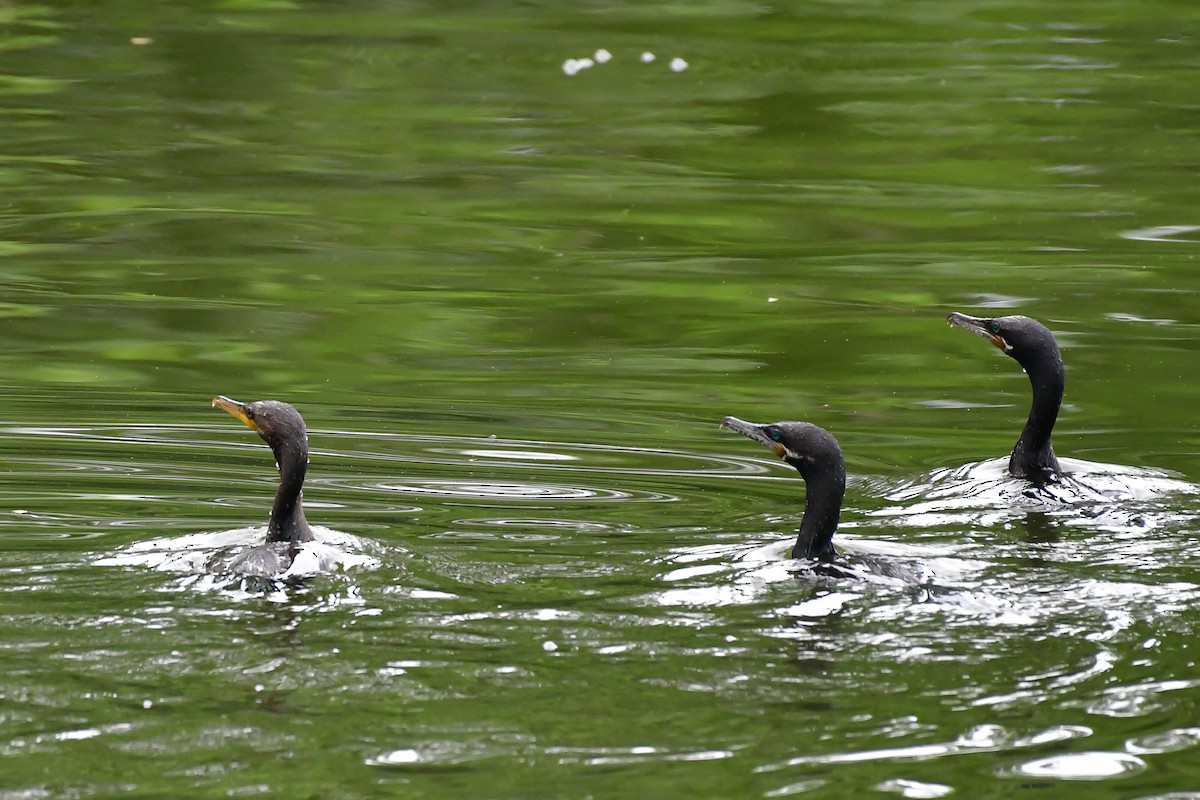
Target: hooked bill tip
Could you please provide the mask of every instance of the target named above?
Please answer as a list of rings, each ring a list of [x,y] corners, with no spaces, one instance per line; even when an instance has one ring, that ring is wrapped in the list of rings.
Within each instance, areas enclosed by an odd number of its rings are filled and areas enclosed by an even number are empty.
[[[946,318],[951,326],[963,329],[983,338],[1001,350],[1008,352],[1013,349],[1007,340],[1000,334],[988,329],[984,324],[991,320],[972,317],[955,311]]]
[[[226,412],[238,419],[257,432],[259,430],[257,425],[248,412],[246,404],[241,403],[225,396],[218,395],[213,397],[212,402],[212,406]]]
[[[731,415],[724,417],[719,427],[725,429],[745,435],[749,435],[750,432],[757,427],[754,423],[750,423]]]

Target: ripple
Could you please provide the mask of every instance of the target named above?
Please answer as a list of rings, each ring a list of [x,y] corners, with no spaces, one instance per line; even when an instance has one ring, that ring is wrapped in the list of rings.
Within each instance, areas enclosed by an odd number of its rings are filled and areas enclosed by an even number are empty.
[[[533,501],[588,501],[673,502],[680,500],[675,496],[662,493],[625,491],[617,489],[532,483],[485,481],[480,482],[441,480],[426,480],[403,483],[383,483],[358,487],[365,489],[413,495],[461,498],[484,500]]]
[[[657,606],[725,606],[758,603],[780,583],[822,587],[819,596],[780,608],[776,613],[793,619],[835,616],[851,601],[861,596],[855,592],[872,588],[887,592],[922,590],[950,586],[974,577],[988,565],[981,561],[955,557],[949,549],[927,544],[910,544],[878,540],[852,534],[838,534],[837,545],[843,558],[833,565],[790,557],[795,537],[773,538],[769,541],[710,544],[674,548],[659,561],[667,568],[658,578],[671,586],[643,597],[643,602]]]
[[[548,469],[655,476],[727,476],[764,475],[774,470],[774,464],[757,458],[656,448],[627,447],[584,443],[469,437],[453,437],[382,433],[370,431],[309,429],[313,455],[355,460],[478,466],[477,459],[489,459],[500,465],[531,469]],[[85,440],[99,442],[153,444],[223,450],[262,446],[256,441],[198,438],[196,434],[226,435],[227,428],[211,425],[141,424],[114,426],[43,426],[13,425],[0,427],[0,434]],[[419,452],[368,451],[358,447],[346,451],[324,446],[340,440],[397,444]],[[54,465],[64,468],[76,468],[74,459]],[[106,466],[115,470],[128,469],[126,465],[115,462]]]
[[[810,779],[792,783],[764,792],[764,797],[782,797],[809,792],[820,788],[826,785],[826,781],[819,779]]]
[[[1155,693],[1137,689],[1123,689],[1107,692],[1098,700],[1088,703],[1086,707],[1089,713],[1117,718],[1129,718],[1145,716],[1164,709],[1167,704],[1161,701]]]
[[[922,759],[948,755],[959,751],[950,743],[937,743],[933,744],[906,746],[863,751],[796,757],[780,763],[765,765],[755,768],[755,772],[770,772],[801,765],[822,764],[844,764],[886,760],[911,759]]]
[[[895,792],[906,798],[913,798],[918,800],[943,797],[953,792],[952,787],[942,784],[923,782],[907,779],[893,779],[882,782],[875,787],[877,791]]]
[[[1075,725],[1057,725],[1031,735],[1017,738],[1014,742],[1014,746],[1020,747],[1035,746],[1063,742],[1086,737],[1093,735],[1093,730],[1087,726]]]
[[[657,448],[640,448],[568,442],[442,437],[345,431],[327,432],[312,430],[309,437],[314,443],[343,438],[359,443],[369,441],[409,447],[409,452],[363,451],[361,447],[346,451],[324,448],[316,452],[322,455],[355,460],[471,466],[478,469],[478,459],[486,459],[499,466],[523,469],[672,477],[697,476],[702,475],[711,477],[765,475],[777,469],[774,464],[759,458],[703,453]]]
[[[211,573],[210,562],[224,553],[236,551],[261,544],[266,536],[266,527],[249,527],[220,532],[210,532],[154,539],[131,544],[110,555],[102,556],[94,562],[99,566],[142,567],[164,572],[202,574]],[[380,560],[367,552],[374,547],[368,540],[320,526],[312,526],[315,541],[302,544],[289,570],[278,577],[283,579],[325,572],[338,572],[350,569],[374,569],[380,566]]]
[[[498,450],[465,450],[457,451],[460,455],[471,457],[501,459],[516,461],[577,461],[579,457],[566,454],[546,452],[517,450]]]
[[[468,740],[431,740],[392,750],[365,759],[364,763],[369,766],[405,769],[440,768],[459,766],[468,763],[512,754],[514,745],[527,744],[527,737],[515,734],[498,734],[478,739]]]
[[[1116,321],[1149,324],[1157,326],[1165,326],[1175,324],[1177,320],[1166,318],[1149,318],[1129,313],[1115,312],[1104,315],[1108,318]]]
[[[1180,521],[1176,512],[1163,512],[1154,501],[1167,496],[1192,496],[1200,494],[1200,487],[1174,477],[1166,471],[1100,463],[1070,458],[1060,458],[1065,474],[1063,482],[1037,489],[1027,481],[1009,476],[1005,457],[935,471],[922,478],[892,483],[875,479],[868,489],[897,504],[867,512],[870,517],[887,519],[894,524],[928,528],[978,525],[993,526],[1025,518],[1031,512],[1040,512],[1063,519],[1066,524],[1096,527],[1114,532],[1127,531],[1136,532]]]
[[[1192,679],[1172,679],[1150,682],[1134,686],[1120,686],[1107,689],[1099,699],[1087,705],[1088,712],[1113,717],[1138,717],[1162,710],[1175,704],[1172,700],[1168,699],[1170,693],[1193,689],[1200,685],[1200,681]],[[1163,592],[1163,599],[1155,604],[1161,607],[1166,605],[1166,600],[1175,599]],[[1195,603],[1181,601],[1177,610],[1181,611]]]
[[[1187,727],[1172,729],[1157,733],[1144,735],[1127,741],[1126,746],[1127,751],[1136,755],[1158,754],[1178,751],[1194,747],[1200,743],[1200,727]]]
[[[966,753],[992,752],[1039,745],[1051,741],[1061,741],[1091,734],[1091,730],[1080,726],[1058,726],[1043,733],[1017,738],[1001,725],[979,725],[968,730],[953,741],[848,752],[798,756],[785,761],[756,767],[755,772],[771,772],[802,765],[825,764],[842,764],[897,760],[926,759]],[[1040,759],[1026,763],[1035,764],[1054,759]],[[1111,754],[1118,757],[1133,758],[1118,754]]]
[[[1148,766],[1142,759],[1125,753],[1102,751],[1085,752],[1065,754],[1032,760],[1001,770],[999,774],[1014,777],[1052,778],[1062,780],[1091,781],[1125,777],[1144,771]]]
[[[458,524],[467,525],[494,526],[528,528],[547,528],[555,530],[566,530],[583,533],[590,533],[610,530],[611,526],[607,524],[593,521],[554,519],[511,518],[478,518],[458,520]]]
[[[1200,231],[1200,225],[1168,225],[1166,226],[1157,226],[1121,232],[1118,234],[1121,238],[1138,241],[1182,243],[1199,241],[1195,239],[1182,238],[1183,235]]]
[[[646,745],[635,745],[624,747],[587,748],[575,747],[548,747],[546,753],[557,757],[560,764],[578,763],[589,766],[605,766],[635,764],[660,761],[671,762],[690,762],[723,760],[734,756],[734,751],[722,749],[675,750]]]

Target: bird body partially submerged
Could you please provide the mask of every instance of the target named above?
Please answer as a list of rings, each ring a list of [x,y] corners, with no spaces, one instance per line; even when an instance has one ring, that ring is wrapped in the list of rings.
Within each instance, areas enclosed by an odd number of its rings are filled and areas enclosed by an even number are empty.
[[[1015,477],[1029,479],[1039,486],[1060,481],[1062,471],[1052,446],[1051,437],[1061,404],[1065,386],[1065,370],[1059,347],[1053,335],[1044,325],[1026,316],[1015,315],[992,318],[979,318],[955,312],[947,317],[949,324],[969,331],[986,339],[1018,362],[1029,377],[1032,389],[1032,402],[1028,418],[1009,459],[1009,473]]]
[[[728,415],[722,422],[723,427],[741,434],[763,445],[796,469],[806,483],[805,509],[796,543],[791,552],[792,558],[809,558],[830,562],[837,554],[831,542],[836,530],[845,493],[846,478],[844,460],[839,444],[829,432],[813,424],[804,422],[781,422],[769,424],[750,423]]]
[[[298,544],[314,541],[313,533],[305,517],[302,502],[302,490],[308,462],[307,431],[302,417],[291,404],[275,401],[239,402],[223,396],[213,397],[212,404],[242,421],[262,437],[272,449],[280,476],[280,483],[271,509],[265,545],[255,547],[222,564],[222,569],[242,574],[270,576],[286,571],[295,557]]]

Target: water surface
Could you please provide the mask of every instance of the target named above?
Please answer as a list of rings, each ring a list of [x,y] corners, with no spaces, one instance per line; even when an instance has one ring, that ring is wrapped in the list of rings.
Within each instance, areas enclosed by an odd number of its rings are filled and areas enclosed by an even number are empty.
[[[0,78],[0,345],[0,652],[0,788],[7,796],[680,797],[1003,796],[1161,798],[1199,792],[1196,658],[1200,441],[1191,404],[1198,383],[1194,93],[1196,10],[1181,2],[1047,7],[1033,3],[471,5],[244,3],[8,6]],[[270,454],[254,434],[207,407],[215,393],[295,403],[311,426],[308,514],[368,560],[344,571],[260,587],[120,559],[149,546],[256,535],[275,487]],[[1099,491],[1062,502],[1029,496],[998,468],[1027,412],[1028,383],[1012,360],[943,324],[949,310],[1033,315],[1057,333],[1069,371],[1055,445]],[[828,574],[782,557],[803,509],[798,476],[717,424],[727,414],[762,421],[809,419],[839,436],[851,476],[839,545],[852,556],[909,565],[920,580]],[[613,59],[567,76],[562,65],[603,48]]]

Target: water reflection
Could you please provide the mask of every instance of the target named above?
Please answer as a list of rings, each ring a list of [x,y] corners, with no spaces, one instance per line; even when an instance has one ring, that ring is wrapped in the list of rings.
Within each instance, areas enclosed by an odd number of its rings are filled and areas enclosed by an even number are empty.
[[[1167,730],[1137,737],[1126,742],[1125,749],[1133,755],[1150,755],[1171,752],[1193,748],[1200,744],[1200,728],[1192,727],[1186,727]]]
[[[761,765],[756,771],[771,772],[792,767],[819,764],[838,764],[932,758],[990,751],[1003,751],[1027,748],[1089,736],[1093,731],[1083,726],[1058,726],[1024,735],[1017,735],[999,724],[985,724],[967,730],[954,740],[914,746],[896,747],[824,755],[798,756],[776,764]]]
[[[1157,498],[1194,495],[1195,487],[1159,472],[1068,460],[1078,493],[1072,498],[1027,493],[1023,484],[1006,476],[1002,458],[907,480],[858,479],[866,506],[848,509],[837,540],[845,562],[835,569],[788,558],[790,517],[767,515],[722,523],[669,526],[670,536],[697,538],[700,543],[666,546],[650,557],[656,587],[635,593],[639,602],[660,608],[772,607],[778,618],[807,623],[849,615],[891,621],[939,616],[953,626],[1056,626],[1073,617],[1091,620],[1090,636],[1107,640],[1141,623],[1147,608],[1185,608],[1200,592],[1190,581],[1153,582],[1155,559],[1171,559],[1179,549],[1169,534],[1195,515],[1156,508]],[[772,461],[673,451],[540,442],[473,440],[465,447],[447,447],[444,439],[338,431],[313,433],[327,445],[315,457],[312,510],[419,522],[424,541],[508,544],[574,553],[585,541],[611,549],[621,536],[644,535],[646,523],[632,524],[621,509],[646,502],[711,508],[714,492],[741,498],[729,481],[791,482]],[[262,529],[242,528],[222,533],[141,539],[101,558],[98,564],[199,574],[218,553],[258,541]],[[139,426],[125,430],[20,426],[6,429],[13,436],[87,437],[104,442],[229,451],[224,444],[193,438],[198,430]],[[311,571],[379,568],[382,558],[393,567],[406,550],[384,542],[330,531],[332,550],[312,554]],[[541,568],[484,562],[455,563],[436,549],[422,556],[437,579],[492,586],[517,576],[557,575],[564,566],[552,560]],[[1045,564],[1030,574],[960,531],[1017,527]],[[380,463],[406,463],[408,472],[426,468],[476,470],[481,459],[507,475],[503,481],[416,477],[402,482],[370,479]],[[185,471],[125,460],[118,470],[97,469],[96,481],[113,471],[143,486],[177,487]],[[96,491],[74,491],[75,501],[178,505],[179,493]],[[1062,570],[1071,562],[1120,568],[1136,564],[1145,581],[1069,578]],[[198,505],[237,510],[263,507],[264,498],[209,496],[197,497]],[[13,518],[33,527],[71,526],[77,518],[23,510]],[[513,503],[544,515],[485,514],[465,518],[450,511],[465,504],[499,511]],[[232,475],[201,472],[191,478],[207,491],[210,483],[232,484]],[[573,567],[580,576],[610,574],[614,568],[584,560]],[[1107,541],[1077,541],[1071,531],[1081,527],[1107,533]],[[558,481],[585,474],[607,476],[607,486]],[[919,658],[924,644],[897,642],[896,654]],[[25,466],[56,474],[62,464],[45,458]],[[903,541],[909,528],[926,537],[943,530],[937,541]],[[784,638],[808,637],[802,629],[777,628],[771,635]],[[338,441],[375,444],[366,451],[337,447]],[[106,527],[141,527],[136,520],[109,519]],[[395,502],[395,497],[420,498],[418,506]],[[781,534],[753,530],[764,522]],[[1130,502],[1112,503],[1115,488]],[[611,502],[616,515],[598,511]],[[877,506],[877,492],[891,505]],[[568,512],[573,504],[592,510]]]
[[[508,756],[527,748],[531,738],[526,735],[496,731],[483,731],[475,739],[460,733],[455,738],[426,740],[406,747],[393,750],[365,759],[367,766],[397,769],[444,769]]]
[[[999,771],[1001,775],[1016,777],[1031,777],[1090,781],[1124,777],[1144,771],[1149,766],[1140,758],[1126,753],[1096,751],[1066,754],[1030,760]]]
[[[925,798],[938,798],[953,793],[953,787],[942,784],[930,783],[906,779],[892,779],[880,783],[875,787],[877,791],[895,792],[906,798],[920,799]]]
[[[1168,513],[1153,506],[1163,497],[1188,498],[1170,477],[1139,471],[1103,472],[1141,492],[1137,525],[1129,508],[1114,518],[1089,493],[1073,504],[1018,494],[1016,509],[1001,462],[899,481],[858,476],[837,540],[846,560],[837,571],[787,556],[799,512],[744,515],[747,493],[794,497],[795,480],[772,462],[662,450],[487,440],[448,445],[422,437],[324,434],[326,448],[314,455],[313,511],[329,519],[374,520],[375,528],[358,536],[321,528],[320,540],[336,547],[337,573],[316,582],[268,587],[221,581],[203,570],[215,551],[261,541],[262,527],[175,536],[148,535],[145,520],[119,517],[121,507],[172,508],[171,527],[195,525],[207,515],[261,511],[272,487],[261,475],[258,449],[223,469],[186,469],[189,458],[234,452],[201,430],[137,430],[110,445],[154,456],[120,462],[122,471],[83,470],[64,503],[107,504],[105,525],[134,538],[91,562],[135,584],[226,599],[225,617],[258,619],[260,603],[288,612],[294,653],[307,652],[304,630],[319,616],[335,615],[353,638],[383,623],[390,628],[388,655],[360,682],[368,699],[383,690],[411,704],[472,704],[473,685],[525,706],[555,683],[559,669],[588,671],[593,660],[641,673],[647,698],[704,693],[750,708],[771,708],[782,691],[791,714],[837,716],[848,699],[835,689],[851,670],[861,693],[882,696],[901,673],[907,680],[961,661],[963,641],[998,667],[961,685],[939,679],[923,689],[966,714],[996,715],[1063,702],[1081,705],[1093,719],[1149,719],[1197,688],[1192,680],[1106,683],[1129,666],[1121,644],[1165,615],[1181,615],[1200,601],[1200,585],[1168,577],[1182,545],[1172,541],[1189,513],[1183,504]],[[871,716],[858,737],[847,730],[823,747],[788,753],[706,736],[595,743],[492,727],[394,734],[361,754],[365,767],[410,775],[449,767],[490,769],[516,756],[582,769],[751,760],[767,795],[780,796],[823,784],[818,770],[986,753],[1004,754],[996,774],[1069,780],[1107,778],[1145,768],[1139,756],[1194,747],[1191,729],[1175,728],[1129,740],[1126,753],[1046,754],[1014,762],[1011,753],[1094,736],[1094,727],[1060,722],[1022,731],[989,719],[942,739],[926,712]],[[292,693],[274,684],[292,673],[291,657],[276,652],[257,661],[261,702],[286,709]],[[938,796],[949,784],[895,771],[870,785],[905,796]],[[63,586],[70,572],[29,569],[0,576],[8,584]],[[1028,639],[1065,643],[1013,671],[1004,653],[1021,653]],[[679,515],[636,515],[632,509],[666,500]],[[67,517],[37,521],[67,531],[79,527],[79,507]],[[870,569],[878,561],[906,566],[904,579]],[[485,463],[493,478],[452,477]],[[53,457],[24,467],[61,475]],[[409,476],[400,482],[380,475],[401,462]],[[93,485],[114,479],[133,482],[140,491]],[[166,572],[171,583],[147,582],[139,571]],[[1081,525],[1106,532],[1106,539],[1073,535]],[[1023,534],[1018,544],[996,537],[1013,527]],[[34,565],[53,568],[55,556],[39,556]]]
[[[429,495],[484,501],[492,500],[543,501],[613,501],[636,502],[677,502],[679,498],[671,495],[622,491],[615,489],[523,483],[464,482],[454,481],[425,481],[402,484],[385,483],[374,487],[363,487],[402,494]]]
[[[997,477],[929,473],[994,450],[974,407],[944,401],[988,372],[962,370],[937,322],[941,309],[973,301],[1073,320],[1072,380],[1096,459],[1195,470],[1195,359],[1194,50],[1188,13],[1156,14],[1132,3],[416,4],[245,2],[208,4],[5,4],[3,232],[0,602],[0,747],[12,796],[306,796],[569,797],[958,796],[1069,792],[1065,779],[1115,780],[1096,789],[1138,798],[1195,785],[1196,495],[1140,491],[1147,475],[1113,476],[1122,500],[1029,498]],[[261,524],[273,490],[261,451],[195,414],[216,385],[294,398],[316,422],[308,499],[316,522],[358,537],[344,548],[380,565],[255,591],[208,591],[205,574],[94,563],[145,545]],[[850,442],[852,481],[840,535],[851,557],[883,557],[929,570],[931,583],[821,574],[786,558],[803,492],[779,467],[741,456],[705,422],[729,406],[818,414]],[[567,79],[559,65],[603,47],[614,58]],[[1023,378],[1005,373],[991,403],[1022,404]]]
[[[1120,236],[1132,240],[1152,242],[1196,242],[1196,239],[1186,238],[1186,235],[1200,231],[1200,226],[1194,225],[1165,225],[1120,232]]]
[[[204,577],[202,581],[188,580],[188,586],[207,589],[234,587],[243,590],[256,586],[264,586],[275,592],[284,584],[316,575],[374,569],[380,567],[379,546],[359,537],[313,525],[314,541],[300,545],[286,570],[267,579],[249,577],[229,568],[229,564],[252,548],[259,547],[266,538],[266,527],[253,527],[215,533],[201,533],[139,541],[124,547],[115,553],[98,558],[94,563],[99,566],[144,568],[164,572]]]
[[[1056,538],[1052,525],[1082,526],[1114,531],[1142,531],[1161,526],[1178,526],[1190,516],[1173,509],[1174,498],[1200,495],[1200,488],[1163,471],[1092,462],[1070,458],[1060,459],[1066,473],[1061,483],[1035,488],[1026,481],[1008,476],[1006,459],[1000,458],[949,469],[940,469],[921,477],[894,482],[871,480],[869,488],[896,504],[868,512],[872,517],[885,518],[889,523],[930,529],[991,527],[1019,521],[1029,533],[1030,541]]]
[[[656,448],[625,447],[582,443],[529,441],[489,438],[440,437],[435,439],[426,436],[399,434],[383,436],[366,432],[340,431],[336,432],[314,431],[312,436],[331,435],[336,439],[358,442],[375,440],[409,452],[405,454],[366,450],[359,446],[352,450],[329,449],[320,451],[331,455],[386,462],[399,461],[423,464],[479,465],[477,460],[485,459],[484,465],[502,468],[543,469],[566,472],[610,472],[625,475],[676,476],[714,475],[761,475],[768,472],[761,459]],[[456,442],[474,447],[448,447],[447,442]]]

